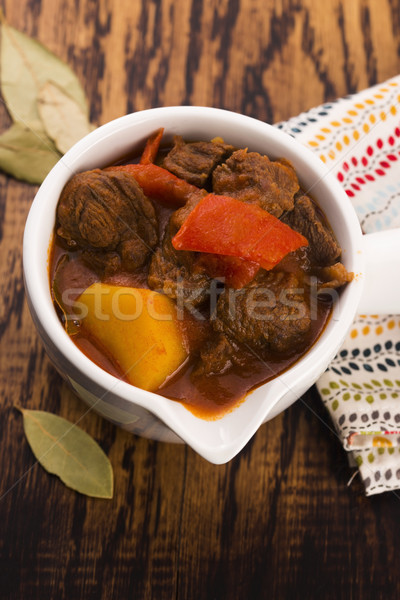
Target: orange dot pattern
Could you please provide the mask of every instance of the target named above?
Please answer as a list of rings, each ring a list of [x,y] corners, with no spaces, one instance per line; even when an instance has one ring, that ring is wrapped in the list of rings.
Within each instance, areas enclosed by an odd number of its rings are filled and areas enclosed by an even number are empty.
[[[400,328],[400,318],[391,317],[388,321],[380,322],[374,324],[373,321],[376,321],[381,318],[377,315],[373,315],[367,316],[363,315],[359,317],[364,319],[368,318],[370,320],[369,324],[360,323],[360,327],[354,326],[357,324],[354,324],[350,332],[350,336],[353,340],[359,336],[363,336],[374,335],[379,336],[384,333],[385,329],[390,330],[395,330],[396,328]]]
[[[316,150],[320,147],[322,142],[326,142],[330,136],[339,134],[340,138],[334,143],[334,149],[331,148],[328,152],[320,154],[320,158],[325,164],[328,160],[336,160],[341,152],[345,151],[347,147],[351,144],[351,136],[354,141],[358,141],[362,136],[368,134],[373,126],[378,125],[380,121],[385,121],[388,115],[396,115],[398,111],[398,105],[400,102],[400,94],[394,97],[388,107],[383,111],[380,106],[387,95],[392,95],[395,88],[400,86],[397,81],[390,81],[386,85],[379,88],[377,92],[373,93],[361,102],[355,101],[353,106],[347,110],[345,115],[339,118],[331,120],[328,124],[324,124],[314,137],[306,142],[309,147]],[[351,134],[347,131],[349,125],[355,127]],[[371,109],[375,109],[377,112],[368,114]],[[343,133],[338,132],[340,128],[344,129]]]

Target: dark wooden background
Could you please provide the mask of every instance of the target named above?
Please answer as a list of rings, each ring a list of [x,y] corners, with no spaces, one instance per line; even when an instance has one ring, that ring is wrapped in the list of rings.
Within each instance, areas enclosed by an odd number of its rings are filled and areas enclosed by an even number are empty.
[[[283,414],[261,428],[243,452],[228,465],[212,466],[186,447],[157,443],[129,435],[89,412],[79,424],[99,442],[111,459],[115,474],[115,494],[112,501],[90,499],[74,493],[36,464],[24,437],[21,418],[13,405],[48,410],[74,421],[87,409],[64,385],[43,352],[25,304],[21,267],[21,247],[24,222],[36,188],[0,175],[0,326],[1,346],[0,391],[0,599],[162,599],[251,600],[261,598],[383,599],[400,598],[400,491],[366,499],[358,477],[347,487],[352,470],[314,389]],[[164,105],[196,104],[223,107],[275,123],[318,104],[380,82],[400,72],[400,9],[398,0],[32,0],[4,0],[0,3],[10,24],[44,43],[76,71],[89,97],[92,120],[100,124],[133,110]],[[6,110],[0,105],[1,128],[8,126]]]

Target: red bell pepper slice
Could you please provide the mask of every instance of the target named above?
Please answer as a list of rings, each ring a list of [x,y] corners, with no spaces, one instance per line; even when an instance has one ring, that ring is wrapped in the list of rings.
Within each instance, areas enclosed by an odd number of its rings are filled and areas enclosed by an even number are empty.
[[[163,136],[164,128],[160,128],[153,133],[148,139],[140,159],[140,164],[150,164],[154,163],[157,156],[162,137]]]
[[[307,246],[308,242],[306,238],[257,205],[247,204],[231,197],[212,194],[208,194],[200,200],[172,240],[173,247],[178,250],[187,250],[239,257],[249,261],[255,262],[265,269],[270,270],[280,262],[285,255],[303,246]]]
[[[226,285],[235,289],[240,289],[253,280],[260,268],[259,264],[252,262],[233,256],[226,256],[214,254],[210,254],[202,253],[197,261],[197,265],[204,268],[209,276],[215,279],[222,279]]]
[[[137,182],[142,188],[144,193],[150,197],[161,201],[168,206],[176,207],[177,206],[182,206],[195,194],[204,193],[200,189],[184,180],[177,177],[164,168],[151,163],[149,164],[131,164],[108,167],[104,170],[122,171],[128,173],[134,177]]]

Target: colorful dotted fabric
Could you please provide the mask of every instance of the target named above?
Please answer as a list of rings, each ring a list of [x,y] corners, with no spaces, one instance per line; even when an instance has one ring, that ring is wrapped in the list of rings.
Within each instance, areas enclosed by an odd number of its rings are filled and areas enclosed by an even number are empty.
[[[358,466],[367,496],[400,488],[400,306],[398,315],[361,315],[357,317],[340,351],[317,383],[320,395],[331,416],[344,448],[348,451],[350,464]],[[400,226],[400,75],[386,82],[353,95],[313,109],[277,126],[296,138],[317,154],[338,179],[351,200],[359,218],[363,231],[367,233]]]

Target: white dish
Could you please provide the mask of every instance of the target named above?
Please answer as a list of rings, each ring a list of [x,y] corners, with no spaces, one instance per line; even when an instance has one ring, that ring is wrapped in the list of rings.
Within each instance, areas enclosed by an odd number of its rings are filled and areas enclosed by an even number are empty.
[[[122,117],[97,129],[76,144],[51,171],[37,193],[26,224],[23,257],[26,292],[32,316],[50,359],[80,397],[107,419],[136,434],[163,441],[183,441],[212,463],[226,463],[239,452],[262,424],[284,410],[305,392],[324,371],[340,347],[358,309],[362,305],[365,268],[366,243],[369,249],[374,244],[373,236],[363,236],[355,213],[344,191],[319,159],[289,136],[277,129],[251,118],[218,109],[202,107],[166,107],[139,112]],[[293,366],[280,376],[254,390],[236,409],[216,421],[207,421],[196,417],[180,404],[153,393],[139,389],[114,377],[101,369],[80,352],[63,328],[55,312],[50,294],[48,271],[48,251],[54,227],[56,207],[62,188],[74,173],[106,165],[143,146],[148,135],[160,127],[164,127],[166,139],[177,133],[188,139],[207,140],[219,135],[228,143],[267,154],[271,158],[285,157],[294,165],[303,188],[311,193],[323,209],[343,250],[342,259],[347,269],[357,275],[344,290],[335,306],[330,320],[316,344]],[[398,284],[389,294],[383,294],[381,289],[373,301],[375,312],[381,309],[383,297],[390,298],[400,307]],[[392,234],[392,242],[397,245],[400,237]],[[381,240],[376,240],[379,248],[383,248]],[[387,272],[383,279],[387,288]],[[376,252],[369,250],[369,254],[376,257]]]

